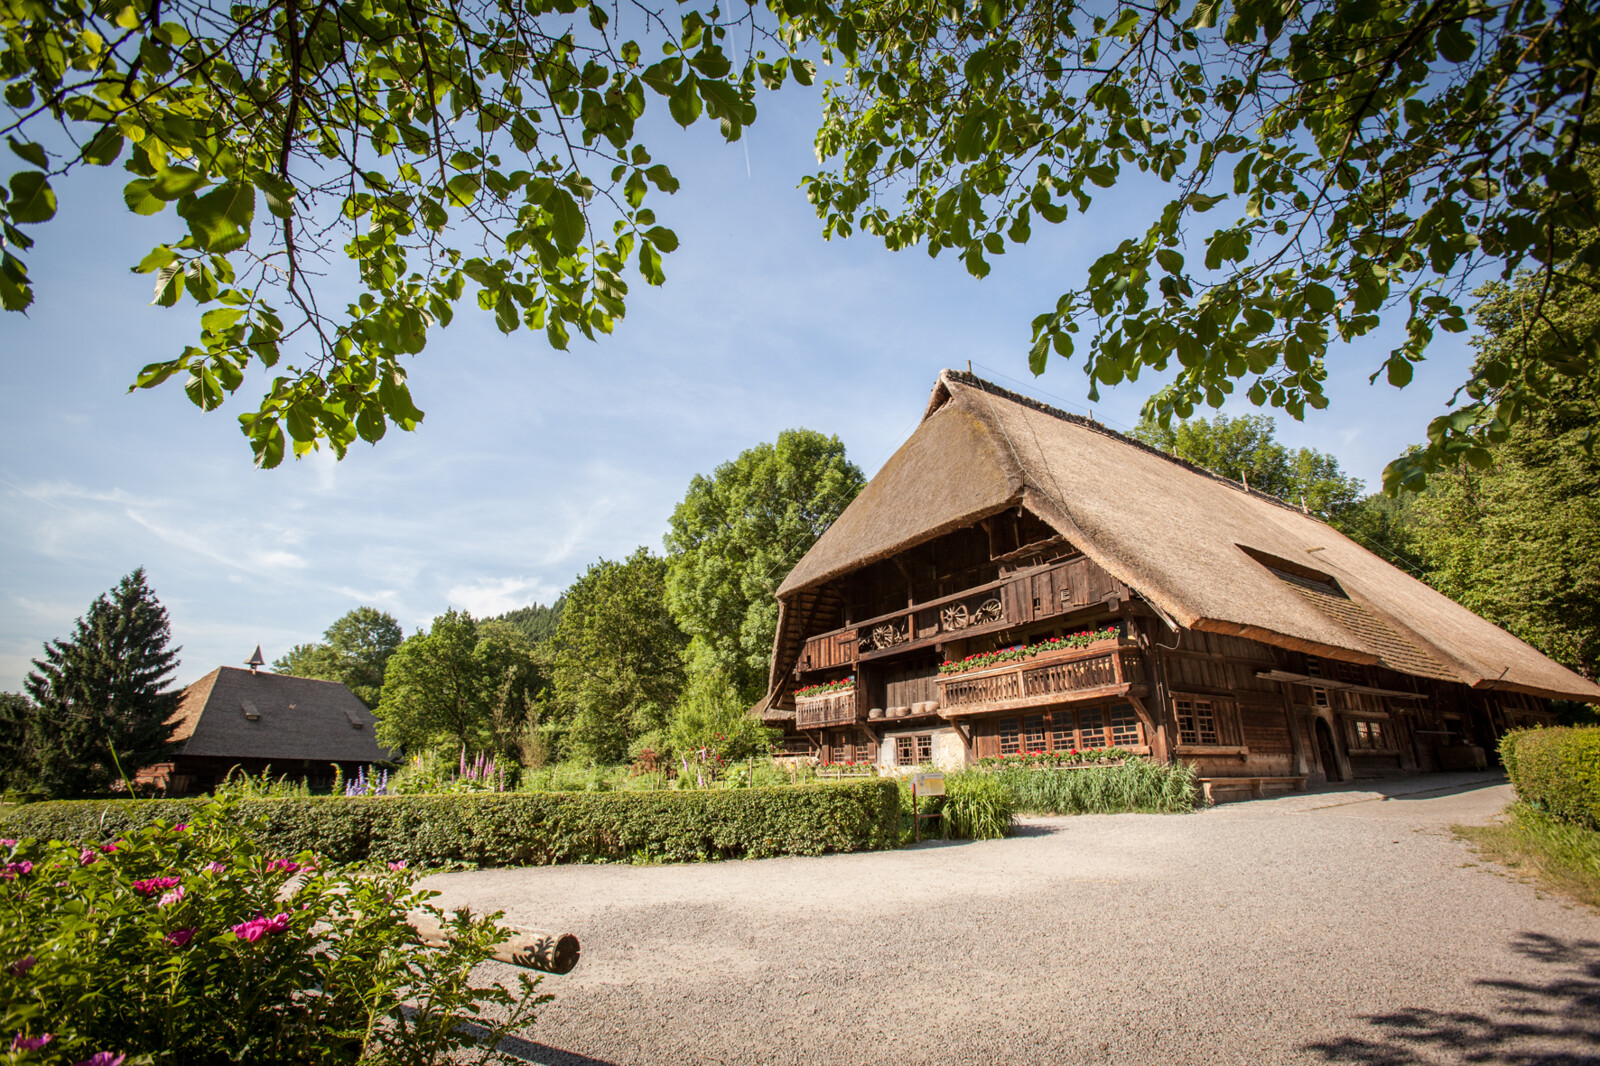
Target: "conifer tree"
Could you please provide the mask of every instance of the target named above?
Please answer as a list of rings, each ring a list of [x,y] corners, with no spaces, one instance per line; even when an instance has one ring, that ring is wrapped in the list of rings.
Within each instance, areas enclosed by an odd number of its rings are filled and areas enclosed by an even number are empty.
[[[170,628],[167,613],[147,584],[142,566],[122,579],[112,591],[99,597],[76,623],[71,638],[45,643],[43,659],[37,659],[25,685],[37,708],[30,727],[38,763],[39,788],[56,797],[103,791],[117,776],[117,762],[129,775],[169,754],[172,726],[167,722],[177,708],[179,693],[169,690],[179,649],[168,647]]]

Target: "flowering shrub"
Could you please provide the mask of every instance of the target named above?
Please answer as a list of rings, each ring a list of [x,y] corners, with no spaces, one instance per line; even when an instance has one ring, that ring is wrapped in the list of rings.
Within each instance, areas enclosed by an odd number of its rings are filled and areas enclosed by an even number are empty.
[[[148,1066],[155,1063],[432,1063],[479,1042],[460,1027],[490,1005],[507,1019],[490,1030],[483,1049],[489,1054],[506,1031],[526,1024],[545,996],[535,995],[536,979],[523,977],[519,997],[495,985],[474,988],[468,976],[508,931],[462,910],[450,918],[426,902],[434,893],[417,891],[405,868],[368,871],[330,867],[306,852],[289,859],[270,853],[237,818],[236,804],[222,800],[197,809],[186,823],[155,822],[103,846],[25,839],[1,844],[11,877],[0,882],[0,1058],[8,1062]],[[454,938],[447,948],[424,948],[406,918],[413,911],[433,916]]]
[[[1115,638],[1120,634],[1117,626],[1110,626],[1102,629],[1081,631],[1062,638],[1052,638],[1029,646],[1017,645],[1009,648],[988,652],[975,653],[960,660],[942,662],[939,669],[941,674],[954,674],[1033,657],[1041,653],[1065,649],[1086,647],[1098,641]]]
[[[345,784],[344,795],[348,797],[367,796],[367,795],[378,796],[387,795],[389,790],[389,771],[385,768],[369,777],[366,773],[366,767],[358,767],[356,777]]]
[[[794,692],[794,697],[798,699],[814,697],[854,688],[855,684],[854,675],[837,681],[819,683],[799,689]]]

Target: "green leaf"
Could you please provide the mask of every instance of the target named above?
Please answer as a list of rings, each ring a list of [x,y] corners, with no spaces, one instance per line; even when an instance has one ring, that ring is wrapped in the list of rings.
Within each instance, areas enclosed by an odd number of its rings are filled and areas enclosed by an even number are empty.
[[[1404,387],[1410,383],[1413,377],[1413,368],[1411,363],[1402,356],[1393,356],[1386,362],[1387,379],[1390,384],[1396,387]]]
[[[136,214],[145,215],[152,215],[163,211],[166,206],[166,201],[155,196],[152,191],[154,179],[135,179],[125,186],[123,194],[126,205]]]
[[[460,173],[449,179],[446,185],[447,196],[451,204],[458,207],[466,207],[471,205],[476,198],[480,185],[479,176],[475,173]]]
[[[35,166],[43,168],[48,166],[47,156],[42,146],[33,142],[21,142],[8,135],[7,140],[12,151],[21,158]]]
[[[150,194],[170,202],[195,192],[206,185],[206,178],[194,169],[179,166],[160,170],[149,188]]]
[[[546,206],[551,211],[551,236],[559,249],[570,253],[578,248],[585,234],[585,221],[582,211],[571,195],[559,186],[554,189]]]
[[[1335,295],[1331,289],[1318,283],[1313,283],[1306,286],[1304,294],[1307,305],[1314,311],[1320,314],[1331,313],[1335,306]]]
[[[1157,250],[1155,254],[1156,259],[1160,266],[1170,274],[1178,274],[1183,270],[1184,261],[1183,256],[1173,249],[1163,248]]]
[[[678,239],[672,230],[657,226],[649,229],[644,232],[643,236],[654,244],[664,253],[670,253],[678,249]]]
[[[694,123],[702,113],[703,104],[697,89],[697,79],[691,72],[672,92],[668,100],[670,116],[681,126],[685,128]]]
[[[185,219],[197,246],[203,250],[219,254],[225,254],[243,247],[249,240],[254,211],[255,187],[245,183],[231,182],[219,186],[202,196],[181,200],[176,212]]]
[[[21,171],[12,175],[9,183],[10,199],[7,205],[11,219],[17,223],[38,223],[47,221],[55,215],[57,205],[55,195],[43,173],[36,171]]]

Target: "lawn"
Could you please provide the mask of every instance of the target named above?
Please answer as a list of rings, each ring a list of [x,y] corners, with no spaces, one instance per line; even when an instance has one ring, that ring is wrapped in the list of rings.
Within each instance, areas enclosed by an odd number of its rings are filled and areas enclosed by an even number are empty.
[[[1454,826],[1456,834],[1474,845],[1483,857],[1505,866],[1555,892],[1600,910],[1600,833],[1554,819],[1525,804],[1515,803],[1507,808],[1503,818],[1487,826]]]

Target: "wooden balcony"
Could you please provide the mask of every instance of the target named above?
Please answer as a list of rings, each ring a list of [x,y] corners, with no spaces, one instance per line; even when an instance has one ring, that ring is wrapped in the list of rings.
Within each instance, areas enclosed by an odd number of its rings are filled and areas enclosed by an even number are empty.
[[[1143,695],[1146,683],[1141,651],[1135,645],[1113,638],[1084,647],[1041,654],[1029,659],[1009,662],[993,667],[939,677],[939,713],[947,718],[1132,694]]]
[[[1064,562],[1029,569],[999,580],[859,622],[851,626],[811,636],[805,641],[795,666],[796,674],[852,665],[951,640],[992,633],[1079,610],[1095,604],[1110,603],[1127,598],[1127,590],[1100,567],[1081,557]]]
[[[857,723],[858,715],[855,689],[849,689],[811,697],[797,697],[795,701],[796,707],[796,727],[802,730]]]

